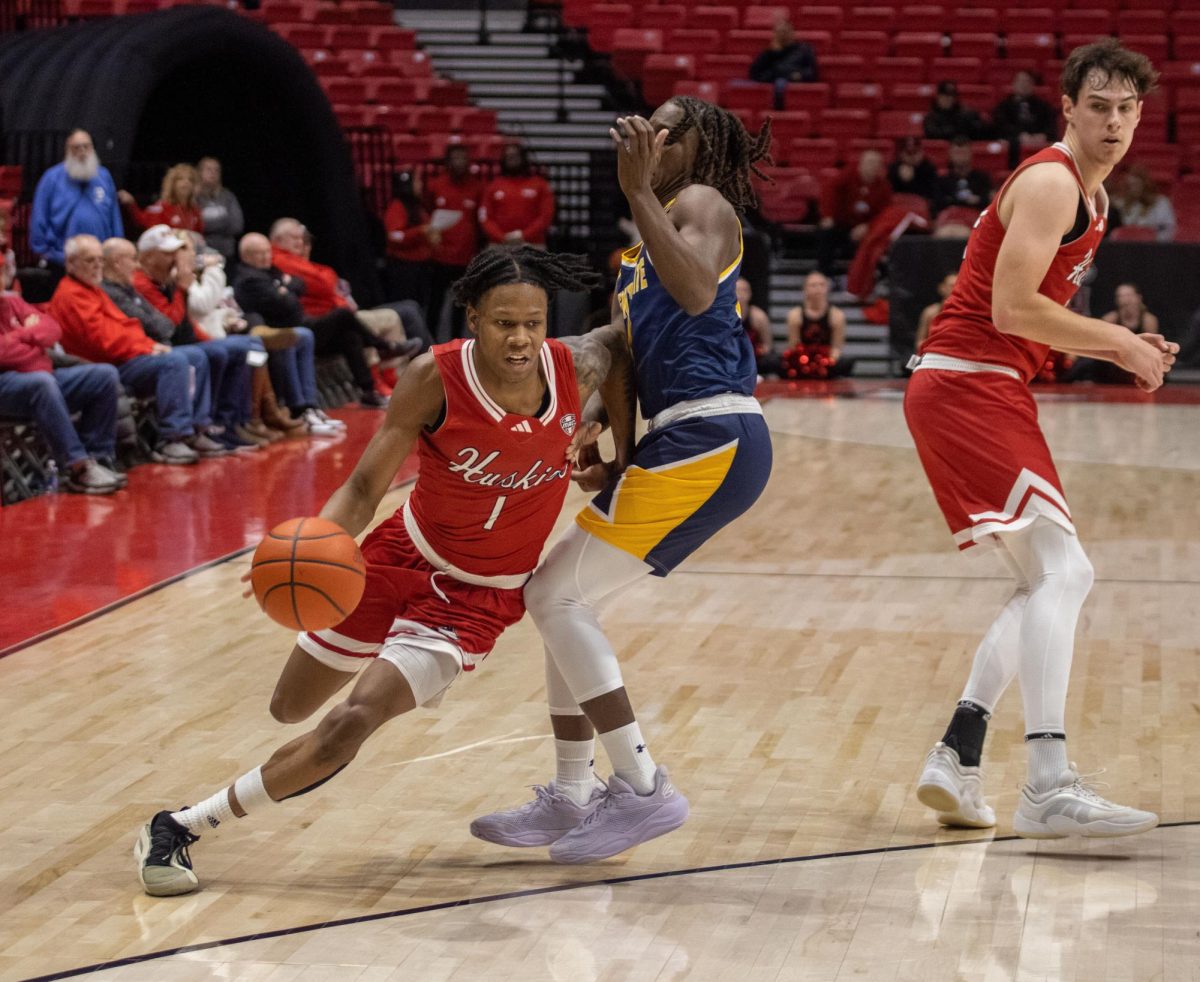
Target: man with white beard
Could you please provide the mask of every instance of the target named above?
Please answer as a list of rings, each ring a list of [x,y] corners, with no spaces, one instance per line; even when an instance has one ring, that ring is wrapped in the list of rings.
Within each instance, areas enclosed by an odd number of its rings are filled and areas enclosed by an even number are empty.
[[[66,138],[64,162],[52,167],[43,174],[34,193],[29,236],[31,249],[61,276],[65,261],[64,252],[66,240],[81,234],[93,235],[101,241],[114,237],[124,237],[124,231],[114,182],[108,170],[101,166],[90,136],[86,131],[77,128]]]

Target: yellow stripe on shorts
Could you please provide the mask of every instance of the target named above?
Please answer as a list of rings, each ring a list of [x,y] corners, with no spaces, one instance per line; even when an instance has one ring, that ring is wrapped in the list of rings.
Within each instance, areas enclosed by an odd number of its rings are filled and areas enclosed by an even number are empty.
[[[652,469],[631,466],[626,470],[612,496],[608,515],[591,502],[576,518],[577,524],[585,531],[643,560],[664,538],[689,518],[712,497],[725,480],[737,452],[737,440],[700,455]]]

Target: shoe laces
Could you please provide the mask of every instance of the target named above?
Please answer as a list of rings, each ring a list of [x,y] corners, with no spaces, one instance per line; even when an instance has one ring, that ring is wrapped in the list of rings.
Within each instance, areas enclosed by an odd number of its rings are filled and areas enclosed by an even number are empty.
[[[188,847],[201,837],[186,830],[178,832],[163,823],[160,828],[151,832],[151,842],[149,854],[152,859],[160,862],[153,862],[152,865],[169,865],[173,853],[177,852],[188,869],[192,868]]]
[[[1100,788],[1107,789],[1111,785],[1107,782],[1092,780],[1107,772],[1105,768],[1086,774],[1080,774],[1072,763],[1071,769],[1075,776],[1071,786],[1072,791],[1087,800],[1102,804],[1112,804],[1095,790]]]

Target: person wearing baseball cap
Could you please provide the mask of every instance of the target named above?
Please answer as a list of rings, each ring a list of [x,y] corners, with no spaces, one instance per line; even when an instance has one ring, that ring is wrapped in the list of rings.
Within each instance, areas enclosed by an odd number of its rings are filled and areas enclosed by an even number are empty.
[[[938,83],[935,96],[930,109],[924,119],[923,127],[925,138],[951,141],[957,136],[964,136],[971,140],[982,139],[985,135],[985,125],[978,112],[965,106],[960,102],[957,84],[953,81],[945,80]]]

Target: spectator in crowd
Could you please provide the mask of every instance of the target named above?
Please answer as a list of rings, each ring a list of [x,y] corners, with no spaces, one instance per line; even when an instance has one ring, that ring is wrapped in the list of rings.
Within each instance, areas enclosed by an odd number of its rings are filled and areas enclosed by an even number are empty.
[[[489,242],[513,246],[527,244],[545,248],[546,233],[554,218],[555,202],[553,191],[545,178],[533,172],[526,148],[515,142],[504,147],[500,163],[500,174],[488,184],[484,191],[478,219]]]
[[[422,200],[422,185],[419,173],[404,169],[393,176],[392,197],[386,209],[384,219],[386,242],[388,292],[393,299],[414,301],[420,305],[428,320],[432,319],[429,309],[430,285],[434,248],[441,242],[441,233],[429,224],[430,214]]]
[[[931,206],[936,195],[937,173],[936,167],[924,152],[921,137],[909,136],[896,139],[896,158],[888,168],[888,179],[895,194],[914,194],[929,201]]]
[[[200,210],[206,244],[220,253],[228,264],[235,260],[237,241],[244,230],[244,218],[240,204],[236,196],[222,184],[222,169],[220,161],[213,157],[203,157],[197,165],[198,185],[195,201]]]
[[[349,294],[349,288],[333,268],[311,261],[311,240],[304,225],[294,218],[284,217],[271,225],[272,265],[303,283],[304,289],[299,295],[302,308],[308,317],[320,317],[337,310],[347,310],[367,329],[371,337],[368,346],[378,351],[381,360],[391,360],[412,357],[423,348],[419,338],[414,338],[415,344],[406,340],[406,327],[394,304],[370,309],[360,309]]]
[[[954,205],[982,210],[991,200],[991,180],[988,174],[973,167],[973,152],[970,140],[960,135],[952,140],[948,152],[948,164],[946,172],[938,178],[934,206],[937,212]]]
[[[839,254],[848,250],[852,253],[867,232],[871,222],[891,200],[892,189],[885,174],[882,155],[875,149],[863,151],[857,165],[847,165],[835,180],[823,189],[822,205],[818,236],[818,267],[828,276],[833,274],[835,261]]]
[[[1155,228],[1158,241],[1172,241],[1175,235],[1176,219],[1170,200],[1159,192],[1145,165],[1135,164],[1127,169],[1121,179],[1118,193],[1112,197],[1112,203],[1119,212],[1121,225]]]
[[[62,476],[60,486],[71,492],[89,494],[111,494],[128,483],[115,464],[116,424],[121,383],[116,368],[106,364],[81,364],[56,368],[50,352],[62,337],[61,327],[50,315],[39,312],[10,289],[12,279],[5,273],[0,283],[0,413],[32,419],[51,450]],[[81,414],[78,427],[71,420],[74,412]]]
[[[155,396],[160,432],[159,455],[169,464],[193,464],[199,456],[223,456],[227,451],[203,432],[211,423],[211,401],[207,359],[196,347],[176,350],[147,336],[138,320],[122,313],[100,286],[102,278],[102,244],[91,234],[69,238],[65,249],[66,275],[60,282],[50,303],[50,312],[63,329],[62,345],[68,353],[93,362],[116,365],[122,384],[140,397]]]
[[[169,345],[177,327],[168,317],[150,304],[142,294],[134,287],[133,278],[137,265],[137,250],[133,243],[123,238],[114,237],[104,241],[102,245],[102,288],[121,312],[138,320],[146,334],[153,340]]]
[[[479,248],[478,210],[482,195],[481,183],[473,173],[467,148],[461,145],[449,145],[445,159],[445,173],[431,177],[426,184],[425,203],[432,215],[439,211],[459,215],[442,233],[440,242],[433,249],[433,274],[431,279],[429,304],[430,326],[435,338],[444,339],[440,332],[444,304],[452,284],[464,274],[467,266]],[[465,336],[465,310],[451,303],[449,337]]]
[[[1057,110],[1034,93],[1036,80],[1033,74],[1026,70],[1018,70],[1014,76],[1011,93],[998,103],[992,112],[992,123],[995,136],[1008,142],[1010,146],[1009,166],[1015,168],[1019,162],[1021,148],[1025,146],[1038,146],[1054,142],[1057,138]]]
[[[743,325],[755,353],[758,375],[762,377],[778,377],[781,373],[781,364],[779,355],[773,350],[773,330],[765,311],[752,303],[752,289],[750,281],[740,276],[735,287],[737,300]]]
[[[234,334],[218,339],[208,336],[195,322],[188,309],[188,297],[191,290],[211,269],[222,262],[218,253],[208,253],[198,261],[188,234],[161,224],[150,227],[138,240],[138,266],[133,275],[133,285],[141,295],[176,326],[170,342],[174,348],[197,345],[208,360],[212,393],[214,425],[208,435],[230,450],[254,449],[257,444],[238,435],[237,429],[249,420],[250,396],[250,369],[254,362],[265,363],[265,351],[261,341],[251,336]]]
[[[0,283],[4,291],[19,289],[16,283],[17,266],[14,252],[11,247],[9,236],[9,229],[11,221],[11,214],[8,208],[0,206]]]
[[[124,234],[117,194],[111,174],[100,163],[89,133],[77,128],[66,139],[64,161],[43,173],[34,194],[30,219],[29,246],[59,277],[63,273],[65,243],[71,237],[81,234],[91,235],[100,240]]]
[[[127,191],[123,190],[117,193],[121,203],[127,210],[133,226],[142,231],[160,223],[179,230],[205,232],[205,227],[201,211],[197,201],[198,179],[196,169],[189,164],[181,163],[170,168],[164,176],[159,199],[143,209],[139,207],[133,196]]]
[[[361,391],[360,404],[367,408],[385,408],[388,402],[378,391],[365,355],[365,348],[381,340],[365,328],[349,309],[339,306],[320,316],[307,315],[300,303],[306,283],[272,265],[273,250],[269,239],[257,233],[247,233],[239,244],[240,265],[235,283],[235,297],[244,311],[260,316],[267,325],[278,327],[306,326],[314,333],[314,354],[319,357],[340,355],[345,359],[355,383]],[[313,434],[320,434],[323,428],[338,425],[313,406],[302,417]]]
[[[790,348],[783,355],[784,374],[790,377],[833,378],[851,374],[855,360],[845,357],[846,319],[844,312],[829,302],[830,281],[821,271],[813,271],[805,278],[802,304],[789,310],[787,325]]]
[[[921,347],[928,336],[930,327],[934,319],[940,312],[953,289],[957,278],[957,271],[951,271],[945,275],[939,283],[937,289],[939,300],[926,306],[922,311],[919,320],[914,345],[914,350],[919,353]]]
[[[1103,315],[1102,320],[1121,325],[1135,334],[1159,334],[1159,319],[1148,310],[1138,287],[1132,283],[1122,283],[1115,288],[1115,309]],[[1101,384],[1135,384],[1135,376],[1111,362],[1079,356],[1067,373],[1065,380],[1069,382],[1089,381]]]
[[[983,138],[985,131],[985,125],[978,112],[962,105],[959,99],[957,84],[951,80],[938,83],[934,100],[924,119],[923,129],[926,139],[951,140],[957,137],[965,137],[970,140]]]
[[[789,82],[816,82],[819,75],[816,56],[811,44],[796,40],[795,30],[789,19],[782,18],[775,23],[771,45],[755,58],[749,69],[749,78],[755,82],[772,84],[775,88],[774,105],[777,110],[784,110],[786,103],[786,88]]]

